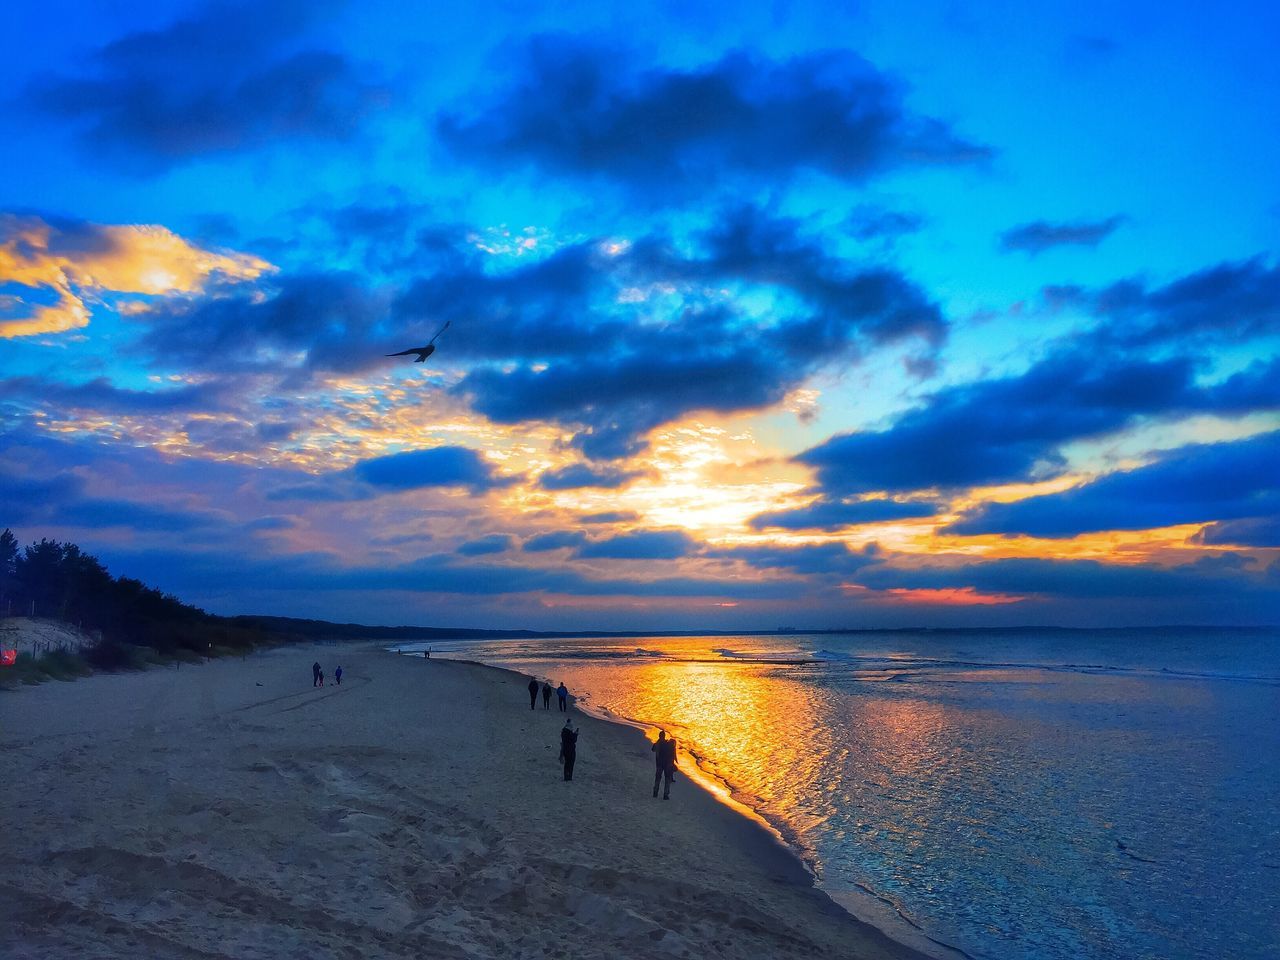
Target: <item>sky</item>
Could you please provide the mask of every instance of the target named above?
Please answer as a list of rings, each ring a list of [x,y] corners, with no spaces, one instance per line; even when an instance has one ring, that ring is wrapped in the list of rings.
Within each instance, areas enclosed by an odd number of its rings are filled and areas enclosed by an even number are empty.
[[[0,77],[0,528],[77,543],[108,566],[218,614],[259,613],[368,623],[580,630],[667,630],[1016,625],[1277,624],[1280,615],[1280,9],[1270,3],[934,2],[417,5],[290,0],[233,3],[17,2]],[[385,355],[424,344],[448,323],[426,363]]]

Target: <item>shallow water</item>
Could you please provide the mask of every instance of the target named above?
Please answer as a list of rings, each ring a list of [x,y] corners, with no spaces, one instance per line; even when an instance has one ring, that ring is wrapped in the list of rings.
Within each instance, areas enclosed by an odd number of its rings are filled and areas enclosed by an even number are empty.
[[[1182,629],[1103,631],[907,631],[829,635],[540,640],[433,644],[434,653],[495,664],[564,682],[589,707],[666,729],[741,801],[759,812],[804,852],[826,890],[869,894],[922,934],[979,958],[1276,958],[1280,952],[1280,631]]]

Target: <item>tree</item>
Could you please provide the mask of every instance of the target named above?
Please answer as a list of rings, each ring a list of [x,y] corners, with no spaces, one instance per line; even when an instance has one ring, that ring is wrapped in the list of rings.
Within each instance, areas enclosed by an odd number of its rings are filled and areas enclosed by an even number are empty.
[[[0,614],[6,613],[10,605],[15,599],[15,595],[18,585],[16,574],[16,562],[18,555],[18,540],[9,528],[5,528],[0,537]]]

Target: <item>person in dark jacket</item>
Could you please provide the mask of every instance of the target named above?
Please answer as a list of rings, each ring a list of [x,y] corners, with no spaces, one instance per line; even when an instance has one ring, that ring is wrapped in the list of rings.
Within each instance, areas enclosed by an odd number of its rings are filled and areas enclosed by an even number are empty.
[[[342,681],[342,669],[340,665],[335,668],[334,674],[335,684],[340,685]]]
[[[549,710],[549,705],[553,690],[549,682],[543,684],[541,690],[544,710]]]
[[[320,686],[321,684],[321,666],[318,662],[314,662],[312,667],[313,673],[313,687]]]
[[[531,710],[536,708],[536,700],[539,689],[539,685],[537,680],[531,677],[528,687],[530,698],[530,702]]]
[[[655,755],[656,764],[655,779],[653,789],[653,797],[657,798],[659,785],[665,776],[665,784],[663,794],[663,799],[669,799],[670,786],[674,778],[677,763],[676,756],[676,743],[674,739],[668,739],[664,731],[660,731],[658,739],[651,748]]]
[[[567,712],[568,695],[568,691],[562,680],[557,689],[559,710],[562,712]]]
[[[563,764],[563,779],[571,782],[576,758],[576,743],[580,732],[572,728],[572,720],[567,720],[565,725],[560,734],[561,740],[560,759]]]

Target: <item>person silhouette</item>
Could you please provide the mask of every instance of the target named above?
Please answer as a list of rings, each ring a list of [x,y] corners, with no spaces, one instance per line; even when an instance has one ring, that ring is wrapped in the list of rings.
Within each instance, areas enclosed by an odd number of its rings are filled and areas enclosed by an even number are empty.
[[[557,689],[559,710],[562,712],[567,712],[568,694],[568,690],[562,680]]]
[[[314,662],[312,667],[313,675],[313,687],[320,686],[321,684],[321,666],[318,662]]]
[[[553,692],[549,682],[543,684],[541,691],[544,708],[544,710],[549,710],[550,700]]]
[[[342,669],[340,665],[335,668],[334,674],[335,684],[340,685],[342,681]]]
[[[528,687],[530,698],[530,704],[531,710],[536,708],[536,700],[539,689],[538,681],[534,678],[531,678]]]
[[[568,719],[560,734],[561,740],[560,759],[563,764],[563,781],[571,781],[576,758],[576,747],[579,731],[573,729],[572,720]]]
[[[676,756],[676,743],[674,739],[667,739],[665,731],[660,731],[658,738],[651,748],[655,755],[656,766],[653,790],[653,797],[657,798],[659,785],[665,775],[665,784],[663,794],[663,800],[669,799],[670,786],[674,778],[677,763]]]

